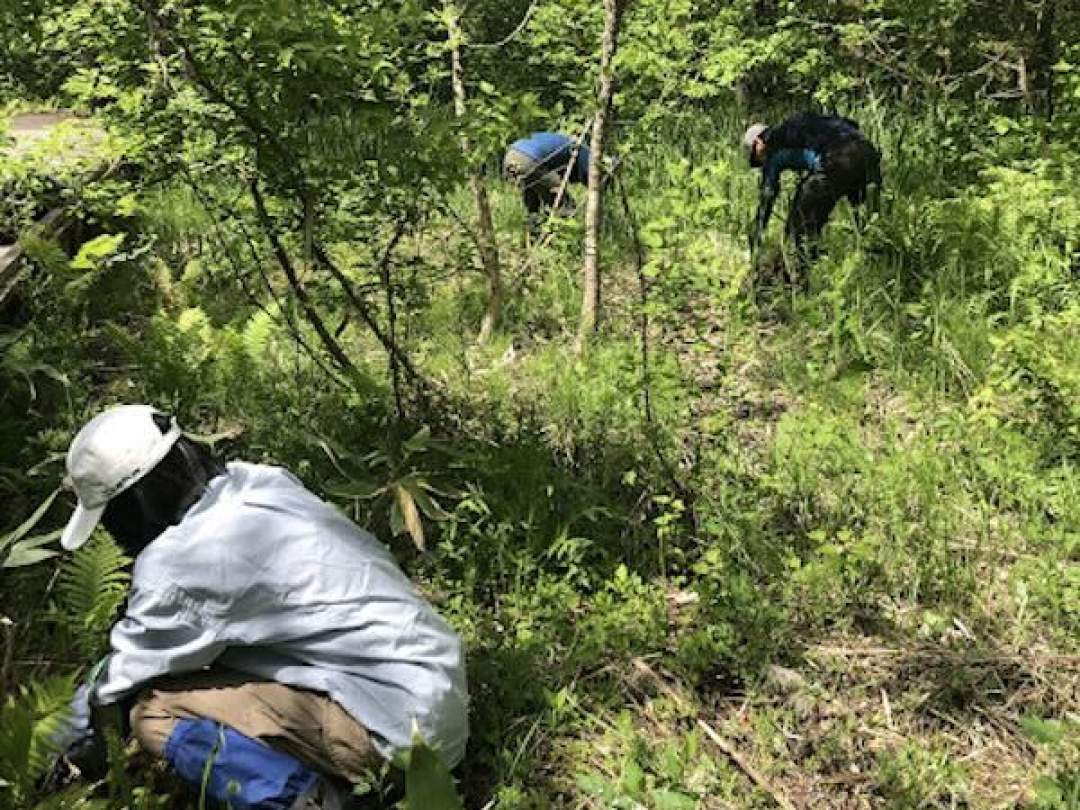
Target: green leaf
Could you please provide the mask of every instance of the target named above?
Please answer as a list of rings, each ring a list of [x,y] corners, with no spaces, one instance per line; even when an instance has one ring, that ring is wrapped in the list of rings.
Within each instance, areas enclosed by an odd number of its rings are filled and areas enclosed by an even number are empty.
[[[645,775],[644,771],[635,759],[630,759],[625,762],[621,782],[621,786],[624,792],[633,798],[640,798],[644,789],[645,783]]]
[[[406,456],[425,450],[429,445],[431,437],[430,427],[424,426],[404,443],[404,448]]]
[[[42,547],[58,540],[62,532],[58,530],[49,533],[32,537],[16,542],[0,567],[9,568],[28,566],[59,555],[58,549],[48,549]]]
[[[438,521],[450,519],[451,515],[443,509],[439,503],[427,493],[431,488],[427,488],[422,480],[409,480],[401,482],[409,491],[420,510],[429,519]]]
[[[653,789],[650,794],[651,801],[657,810],[695,810],[698,806],[698,799],[689,795],[680,792],[663,789]]]
[[[131,561],[105,531],[97,531],[90,541],[64,561],[56,585],[54,611],[63,627],[72,635],[84,657],[89,660],[100,658],[107,643],[107,631],[125,598],[130,577],[126,567]]]
[[[305,437],[309,442],[322,450],[326,455],[331,463],[340,474],[347,478],[351,478],[350,474],[343,468],[340,459],[345,458],[348,454],[344,449],[334,444],[328,439],[322,436],[312,432],[304,432]]]
[[[32,681],[9,694],[0,706],[0,781],[4,786],[4,806],[28,807],[33,805],[30,796],[38,779],[51,767],[55,750],[52,740],[70,715],[69,705],[74,689],[73,676],[66,675]]]
[[[9,332],[0,332],[0,353],[13,345],[21,339],[26,332],[21,331],[13,331]]]
[[[370,479],[351,479],[344,483],[328,488],[330,494],[340,497],[354,499],[369,500],[382,494],[387,490],[387,486]]]
[[[48,510],[61,490],[58,488],[51,493],[41,505],[39,505],[32,515],[15,529],[0,540],[0,549],[4,548],[10,544],[15,543],[22,539],[41,519]]]
[[[83,244],[75,257],[71,262],[71,268],[79,270],[93,270],[99,267],[103,261],[117,252],[126,238],[126,234],[103,234]]]
[[[577,774],[575,780],[578,788],[584,793],[591,796],[596,796],[608,799],[612,797],[613,791],[609,780],[598,774],[590,772]]]
[[[416,743],[410,753],[409,763],[406,773],[406,810],[465,810],[449,770],[441,756],[423,743]]]
[[[1028,715],[1022,719],[1022,727],[1026,734],[1037,743],[1045,745],[1053,745],[1058,743],[1065,737],[1065,728],[1061,721],[1047,720],[1034,715]]]
[[[1043,775],[1034,783],[1035,795],[1035,802],[1034,807],[1048,810],[1052,808],[1065,807],[1065,795],[1057,781],[1049,776]]]

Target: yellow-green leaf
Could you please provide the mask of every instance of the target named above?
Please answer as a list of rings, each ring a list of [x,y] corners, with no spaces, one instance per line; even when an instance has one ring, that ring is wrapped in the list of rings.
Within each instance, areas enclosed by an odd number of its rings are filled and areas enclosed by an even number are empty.
[[[395,484],[393,488],[396,502],[404,527],[408,532],[417,548],[421,551],[425,550],[425,538],[422,524],[415,500],[407,487],[401,484]]]

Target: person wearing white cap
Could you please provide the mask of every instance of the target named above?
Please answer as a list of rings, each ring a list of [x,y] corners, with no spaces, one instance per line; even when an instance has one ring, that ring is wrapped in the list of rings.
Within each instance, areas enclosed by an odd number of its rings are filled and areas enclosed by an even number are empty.
[[[182,433],[175,420],[144,404],[113,407],[91,420],[76,436],[67,455],[67,471],[79,505],[61,536],[64,548],[75,550],[86,542],[99,522],[135,559],[126,613],[110,632],[111,653],[97,666],[76,699],[76,720],[60,742],[75,768],[100,769],[102,760],[91,715],[114,706],[141,747],[166,760],[182,778],[237,808],[338,807],[344,782],[358,781],[387,761],[399,765],[418,740],[437,751],[449,767],[462,759],[469,727],[462,643],[401,572],[386,548],[280,468],[236,462],[224,464]]]
[[[787,236],[795,248],[797,267],[805,285],[805,264],[814,257],[816,242],[837,202],[845,196],[853,206],[866,201],[869,187],[881,188],[880,154],[861,131],[857,123],[847,118],[802,113],[791,117],[775,128],[755,123],[747,129],[743,139],[751,167],[762,169],[760,201],[750,236],[750,252],[756,255],[780,189],[780,175],[785,169],[804,172],[793,200],[786,226]]]

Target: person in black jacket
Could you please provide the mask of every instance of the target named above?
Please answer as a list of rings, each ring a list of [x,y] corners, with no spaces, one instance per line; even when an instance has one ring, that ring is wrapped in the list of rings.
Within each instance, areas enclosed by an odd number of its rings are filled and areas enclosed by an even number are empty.
[[[786,225],[786,234],[795,247],[797,267],[801,270],[816,254],[815,244],[837,202],[845,196],[853,206],[864,204],[872,187],[881,188],[880,154],[862,132],[856,122],[842,117],[800,113],[773,127],[755,123],[743,136],[751,167],[762,169],[760,201],[750,237],[751,253],[757,253],[780,189],[780,175],[785,169],[805,172],[799,182]]]

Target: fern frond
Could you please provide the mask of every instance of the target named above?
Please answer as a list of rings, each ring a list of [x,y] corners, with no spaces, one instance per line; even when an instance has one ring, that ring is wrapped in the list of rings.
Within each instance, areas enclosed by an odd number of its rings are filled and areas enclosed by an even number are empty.
[[[118,609],[125,598],[130,577],[127,568],[130,561],[113,539],[103,532],[97,532],[92,540],[76,552],[62,567],[57,582],[55,612],[61,627],[68,631],[77,648],[87,661],[97,660],[105,652],[106,634]]]
[[[59,792],[45,796],[32,806],[32,810],[111,810],[117,806],[109,798],[94,798],[93,793],[97,786],[92,783],[76,783]]]
[[[74,690],[74,676],[56,676],[21,687],[17,694],[9,696],[0,708],[0,798],[6,794],[13,802],[12,806],[22,806],[33,789],[34,784],[48,769],[56,752],[53,740],[70,716],[70,704]]]

